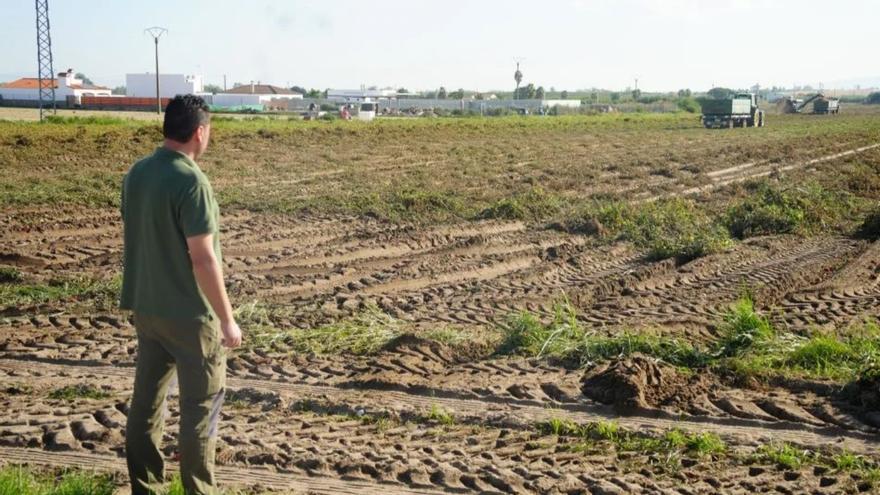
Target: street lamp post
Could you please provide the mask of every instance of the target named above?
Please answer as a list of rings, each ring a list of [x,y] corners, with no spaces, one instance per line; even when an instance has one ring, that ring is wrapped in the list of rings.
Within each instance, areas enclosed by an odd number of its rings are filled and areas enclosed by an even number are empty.
[[[145,29],[145,34],[146,33],[153,37],[154,41],[155,49],[156,92],[157,114],[161,114],[161,101],[160,96],[159,73],[158,50],[158,45],[159,39],[163,34],[167,33],[167,29],[156,26]]]

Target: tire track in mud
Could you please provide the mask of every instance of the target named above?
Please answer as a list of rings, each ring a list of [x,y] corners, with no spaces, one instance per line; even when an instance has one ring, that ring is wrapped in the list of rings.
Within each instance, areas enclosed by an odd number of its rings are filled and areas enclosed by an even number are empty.
[[[335,479],[331,477],[319,477],[305,476],[294,473],[282,473],[260,466],[250,466],[246,468],[231,466],[217,465],[214,472],[223,485],[252,486],[257,484],[263,487],[278,490],[292,490],[297,493],[337,495],[341,493],[371,495],[386,493],[392,495],[429,494],[452,493],[446,490],[436,490],[428,488],[410,489],[404,486],[387,483],[373,483],[356,480]],[[112,473],[127,471],[125,458],[114,458],[109,456],[76,452],[51,452],[33,449],[0,447],[0,456],[6,463],[19,464],[72,467],[93,471]],[[166,463],[166,468],[172,472],[178,471],[178,463]]]
[[[529,428],[537,422],[560,419],[583,423],[613,420],[628,430],[644,432],[660,432],[677,429],[689,432],[711,432],[743,445],[754,445],[760,442],[781,441],[795,444],[820,446],[831,444],[855,453],[874,455],[880,453],[877,441],[878,435],[840,427],[795,421],[796,417],[774,421],[770,415],[746,410],[741,414],[723,418],[703,416],[685,416],[666,413],[658,410],[633,410],[631,414],[621,415],[611,407],[598,405],[557,403],[550,409],[538,403],[512,399],[468,399],[446,396],[411,393],[391,390],[361,389],[301,384],[275,380],[228,377],[227,384],[232,389],[252,389],[273,392],[301,400],[313,400],[338,406],[345,405],[353,410],[364,409],[370,412],[390,412],[403,415],[421,415],[437,407],[454,414],[456,418],[466,418],[479,424],[484,423]],[[67,377],[80,376],[84,378],[91,376],[113,377],[129,380],[133,379],[133,368],[71,365],[40,363],[39,372],[62,374]],[[0,369],[26,371],[32,369],[32,362],[0,358]],[[732,410],[748,407],[728,400],[719,404]]]

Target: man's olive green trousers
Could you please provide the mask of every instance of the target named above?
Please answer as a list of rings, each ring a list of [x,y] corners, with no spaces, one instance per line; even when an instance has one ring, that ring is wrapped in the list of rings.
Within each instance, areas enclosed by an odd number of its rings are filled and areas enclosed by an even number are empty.
[[[187,495],[202,495],[218,493],[213,472],[218,420],[225,393],[226,361],[216,318],[210,316],[188,320],[174,320],[139,314],[134,314],[138,348],[134,386],[126,427],[126,454],[133,495],[151,494],[159,492],[165,479],[164,460],[160,445],[163,434],[166,407],[165,403],[169,385],[176,373],[179,386],[179,401],[180,415],[178,445],[181,481]]]

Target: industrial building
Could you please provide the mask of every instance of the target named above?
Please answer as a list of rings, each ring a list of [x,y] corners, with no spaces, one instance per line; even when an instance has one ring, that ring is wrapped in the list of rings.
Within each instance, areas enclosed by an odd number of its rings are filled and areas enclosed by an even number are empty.
[[[198,94],[204,92],[203,77],[198,75],[168,74],[160,74],[159,79],[159,93],[162,98],[172,98],[177,95],[186,94]],[[137,74],[126,74],[126,96],[133,97],[156,97],[156,73],[139,73]]]
[[[55,86],[55,101],[68,101],[68,97],[77,101],[83,96],[111,96],[111,89],[86,83],[82,80],[75,77],[73,69],[69,69],[65,72],[61,72],[51,83]],[[40,100],[39,91],[39,78],[22,78],[17,80],[0,84],[0,99],[14,101],[36,101]]]
[[[228,107],[262,105],[269,108],[287,108],[287,101],[293,99],[302,99],[303,95],[285,88],[264,84],[256,84],[252,83],[239,86],[213,95],[212,101],[213,105],[220,107]]]

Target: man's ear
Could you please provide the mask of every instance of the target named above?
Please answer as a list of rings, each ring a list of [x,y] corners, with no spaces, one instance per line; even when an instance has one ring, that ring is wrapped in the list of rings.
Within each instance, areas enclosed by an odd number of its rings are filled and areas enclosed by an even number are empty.
[[[198,143],[204,140],[205,128],[206,127],[199,125],[193,133],[191,140],[196,139]]]

